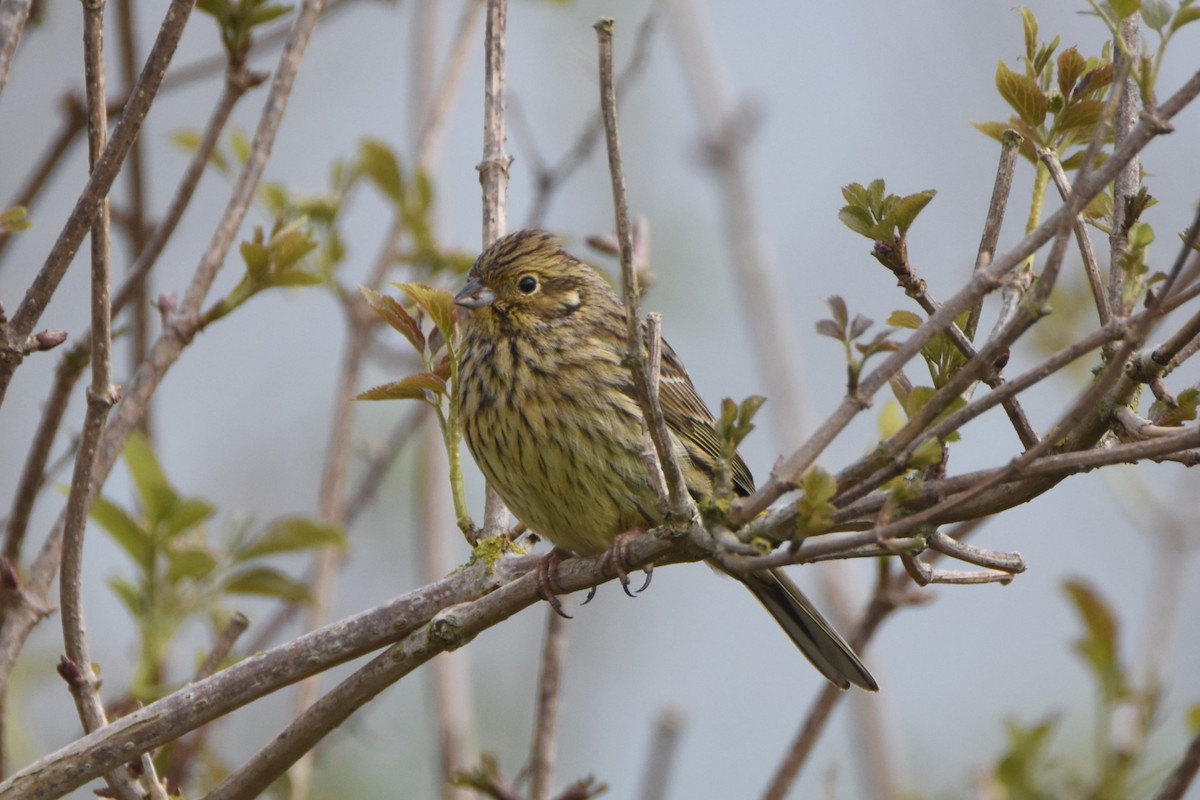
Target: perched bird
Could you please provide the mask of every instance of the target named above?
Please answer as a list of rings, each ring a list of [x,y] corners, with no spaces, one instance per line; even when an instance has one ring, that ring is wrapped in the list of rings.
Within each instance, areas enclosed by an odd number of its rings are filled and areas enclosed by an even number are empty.
[[[625,308],[603,276],[563,250],[550,233],[523,229],[498,240],[478,258],[454,301],[468,311],[459,367],[458,406],[466,441],[480,469],[511,511],[528,527],[561,548],[584,556],[604,553],[625,530],[654,527],[662,521],[643,459],[642,418],[628,367],[622,363],[627,347]],[[746,585],[823,675],[844,690],[851,684],[874,691],[878,684],[848,645],[782,571],[769,570],[735,578]],[[698,501],[710,496],[719,446],[713,419],[674,351],[663,341],[659,400],[688,491]],[[739,456],[731,467],[735,491],[742,496],[753,492],[753,478]]]

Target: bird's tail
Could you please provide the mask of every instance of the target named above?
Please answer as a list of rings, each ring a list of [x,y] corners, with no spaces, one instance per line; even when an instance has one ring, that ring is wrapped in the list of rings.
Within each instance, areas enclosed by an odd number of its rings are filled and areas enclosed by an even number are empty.
[[[878,691],[878,685],[871,674],[851,648],[790,579],[781,570],[773,569],[746,575],[737,576],[772,615],[808,660],[829,680],[843,690],[853,684],[869,691]]]

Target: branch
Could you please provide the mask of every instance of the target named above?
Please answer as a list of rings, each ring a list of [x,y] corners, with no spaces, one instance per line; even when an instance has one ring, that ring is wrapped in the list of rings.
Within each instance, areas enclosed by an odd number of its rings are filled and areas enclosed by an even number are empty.
[[[636,397],[668,490],[670,516],[678,521],[694,519],[696,513],[681,471],[675,459],[673,446],[658,398],[657,390],[658,376],[649,373],[644,326],[639,311],[640,296],[637,277],[633,262],[633,241],[621,158],[617,119],[617,106],[612,63],[612,35],[614,24],[613,19],[603,18],[594,25],[598,38],[599,62],[600,105],[604,124],[615,215],[615,228],[620,252],[621,278],[626,319],[627,352],[625,358],[632,374]],[[655,475],[651,466],[650,475]]]
[[[488,0],[485,37],[484,122],[483,160],[477,167],[483,192],[482,246],[484,250],[503,235],[507,229],[506,206],[508,171],[513,159],[505,153],[506,66],[505,61],[507,0]],[[488,483],[485,488],[485,504],[482,536],[493,536],[502,533],[508,526],[509,513],[495,489]]]
[[[744,524],[793,487],[796,480],[855,417],[869,405],[870,398],[938,333],[948,327],[957,315],[968,309],[981,297],[999,286],[1002,278],[1057,234],[1064,221],[1069,222],[1080,207],[1102,191],[1124,164],[1138,153],[1154,138],[1171,130],[1166,123],[1200,93],[1200,72],[1196,72],[1156,113],[1146,114],[1104,165],[1078,180],[1071,195],[1074,202],[1058,209],[1019,244],[986,268],[976,271],[966,286],[951,298],[887,358],[861,381],[857,392],[847,398],[797,451],[775,468],[769,478],[754,495],[736,502],[729,521],[735,524]]]
[[[28,19],[32,3],[31,0],[3,0],[0,4],[0,94],[4,89],[7,82],[10,64],[19,44]]]
[[[64,227],[10,323],[0,326],[0,406],[13,373],[24,358],[19,345],[29,336],[70,264],[134,142],[157,91],[194,5],[194,0],[172,0],[155,43],[140,74],[131,100],[117,124],[111,140],[96,164]]]
[[[550,800],[552,789],[552,777],[555,758],[559,692],[562,664],[566,642],[565,618],[551,606],[546,609],[546,626],[543,643],[536,709],[533,746],[529,769],[530,783],[529,800]]]

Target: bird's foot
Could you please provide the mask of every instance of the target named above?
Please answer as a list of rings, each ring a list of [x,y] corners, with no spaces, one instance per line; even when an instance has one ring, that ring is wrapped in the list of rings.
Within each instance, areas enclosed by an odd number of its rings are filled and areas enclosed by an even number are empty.
[[[645,579],[642,585],[636,590],[631,590],[629,574],[635,567],[631,565],[631,560],[628,550],[630,543],[645,531],[639,529],[633,529],[616,536],[605,555],[605,565],[613,569],[627,596],[634,597],[649,587],[653,572],[653,564],[648,564],[643,568]]]
[[[537,566],[537,590],[538,596],[545,600],[558,615],[566,619],[572,619],[571,615],[566,613],[558,596],[563,593],[558,581],[558,568],[562,561],[573,556],[571,552],[555,546],[551,551],[544,556]],[[587,599],[590,600],[595,591],[594,586]]]

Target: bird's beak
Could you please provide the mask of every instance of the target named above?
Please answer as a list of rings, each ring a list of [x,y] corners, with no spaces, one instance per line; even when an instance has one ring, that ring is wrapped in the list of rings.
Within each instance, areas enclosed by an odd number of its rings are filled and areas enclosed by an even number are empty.
[[[455,296],[454,301],[457,305],[471,309],[477,309],[491,304],[497,299],[495,293],[476,280],[472,280]]]

